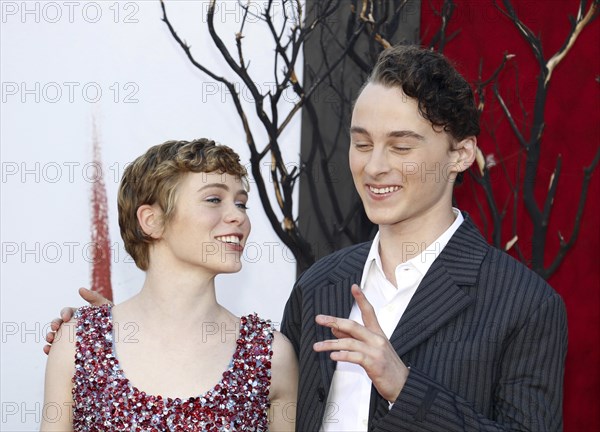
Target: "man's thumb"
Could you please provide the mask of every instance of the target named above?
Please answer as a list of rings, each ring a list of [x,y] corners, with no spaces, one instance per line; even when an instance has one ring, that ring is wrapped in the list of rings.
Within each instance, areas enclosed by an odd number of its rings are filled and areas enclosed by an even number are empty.
[[[99,306],[105,304],[110,304],[111,302],[107,299],[97,292],[90,290],[86,288],[79,288],[79,295],[85,300],[89,303],[94,306]]]

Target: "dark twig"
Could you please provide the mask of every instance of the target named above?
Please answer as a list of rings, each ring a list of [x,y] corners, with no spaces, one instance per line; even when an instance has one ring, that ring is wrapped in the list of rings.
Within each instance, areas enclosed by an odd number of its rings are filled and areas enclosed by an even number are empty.
[[[576,215],[573,224],[573,229],[568,241],[565,241],[561,233],[558,233],[560,244],[559,250],[549,266],[543,269],[542,273],[541,273],[544,278],[549,278],[557,269],[563,260],[567,252],[573,247],[578,236],[587,199],[589,186],[592,174],[597,167],[600,160],[600,149],[599,147],[590,165],[583,170],[584,174]]]

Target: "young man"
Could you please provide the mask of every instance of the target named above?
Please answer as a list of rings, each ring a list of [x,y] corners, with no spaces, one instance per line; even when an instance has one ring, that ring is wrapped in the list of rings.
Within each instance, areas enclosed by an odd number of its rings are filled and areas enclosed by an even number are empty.
[[[300,375],[296,429],[301,432],[324,431],[490,431],[511,430],[554,431],[562,429],[562,383],[567,341],[566,316],[563,301],[540,277],[501,251],[489,246],[468,216],[451,206],[454,181],[474,162],[478,130],[478,115],[470,86],[441,54],[413,47],[401,46],[384,51],[356,101],[352,118],[349,160],[355,184],[370,220],[380,226],[374,241],[350,247],[321,259],[299,278],[287,303],[281,330],[292,341],[299,359]]]
[[[399,46],[383,52],[356,102],[352,117],[349,160],[354,182],[370,220],[380,226],[375,241],[347,248],[321,259],[298,279],[285,309],[282,331],[292,342],[299,357],[300,375],[297,422],[298,431],[488,431],[511,430],[551,431],[562,430],[562,383],[567,341],[566,316],[562,300],[540,277],[501,251],[488,246],[468,216],[452,207],[452,191],[457,177],[471,165],[475,158],[478,115],[470,86],[441,54],[413,47]]]

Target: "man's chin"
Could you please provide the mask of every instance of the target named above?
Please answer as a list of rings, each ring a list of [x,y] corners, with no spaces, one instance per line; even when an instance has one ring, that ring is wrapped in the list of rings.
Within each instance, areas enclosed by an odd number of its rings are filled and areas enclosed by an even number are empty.
[[[375,211],[371,211],[366,211],[367,216],[370,221],[374,224],[379,225],[394,225],[400,221],[400,216],[387,212],[379,210]]]

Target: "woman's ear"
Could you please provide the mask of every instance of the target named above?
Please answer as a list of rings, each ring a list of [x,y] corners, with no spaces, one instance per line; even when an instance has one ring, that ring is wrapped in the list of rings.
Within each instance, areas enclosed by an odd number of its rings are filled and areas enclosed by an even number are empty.
[[[163,230],[163,216],[162,211],[158,206],[154,205],[144,204],[138,208],[136,213],[138,222],[145,235],[154,239],[158,239],[161,237]]]
[[[453,151],[457,153],[457,158],[455,162],[456,171],[461,172],[466,171],[472,164],[475,160],[476,156],[477,144],[477,140],[475,136],[470,136],[458,142],[454,146]]]

